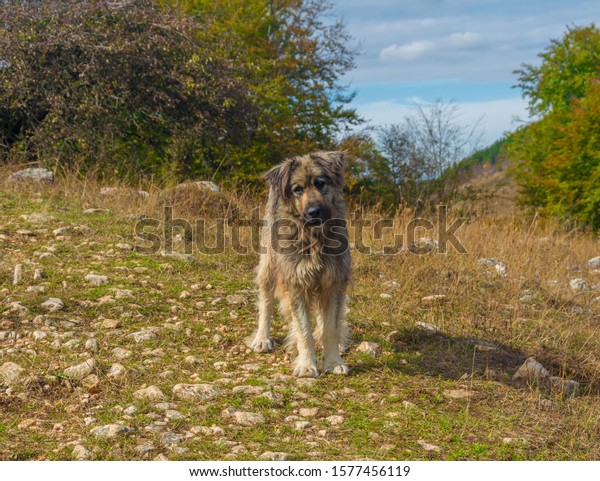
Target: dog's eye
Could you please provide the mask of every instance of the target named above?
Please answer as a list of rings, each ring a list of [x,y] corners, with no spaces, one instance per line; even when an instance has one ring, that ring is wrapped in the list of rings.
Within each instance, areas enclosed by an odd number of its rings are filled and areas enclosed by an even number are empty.
[[[325,187],[326,183],[326,182],[320,179],[316,179],[314,184],[316,188],[320,190],[321,189]]]
[[[303,192],[303,191],[302,187],[298,186],[293,189],[293,193],[297,195],[301,195]]]

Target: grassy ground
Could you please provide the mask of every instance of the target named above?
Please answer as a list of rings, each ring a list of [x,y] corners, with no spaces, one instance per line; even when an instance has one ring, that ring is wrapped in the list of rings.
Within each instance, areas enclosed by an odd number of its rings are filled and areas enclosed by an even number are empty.
[[[326,375],[314,380],[295,379],[282,349],[263,355],[248,351],[243,340],[253,331],[256,315],[253,269],[259,259],[256,253],[239,254],[230,246],[231,230],[226,229],[226,250],[215,254],[193,253],[193,259],[145,254],[131,248],[143,243],[134,237],[134,223],[125,216],[134,212],[161,219],[162,205],[173,205],[176,217],[217,219],[249,214],[253,204],[249,200],[196,191],[161,192],[153,188],[145,199],[125,190],[101,196],[97,185],[64,180],[49,188],[16,188],[6,183],[0,190],[0,366],[13,362],[23,369],[15,380],[0,379],[0,459],[259,459],[515,459],[600,459],[600,312],[599,291],[574,292],[568,285],[572,278],[583,278],[591,286],[600,283],[600,274],[586,266],[587,259],[600,255],[597,236],[561,232],[549,226],[508,217],[474,217],[457,232],[467,253],[380,255],[383,242],[365,238],[375,253],[353,252],[354,275],[348,319],[354,333],[345,360],[352,369],[348,378]],[[528,356],[535,356],[553,375],[580,382],[580,395],[569,399],[547,387],[511,381],[514,373]],[[93,358],[97,364],[82,381],[65,374],[65,369]],[[178,384],[204,384],[204,395],[194,399],[181,397]],[[507,276],[477,262],[481,258],[499,258],[507,267]],[[97,435],[93,429],[112,424],[123,426],[113,439]],[[395,219],[395,231],[385,230],[384,237],[406,232],[409,216]],[[41,305],[49,298],[61,298],[65,307],[49,313]],[[380,351],[366,354],[356,348],[363,341],[377,342]],[[150,385],[161,389],[154,400],[134,393]],[[97,287],[84,278],[90,273],[107,276],[109,281]],[[23,268],[22,280],[13,285],[13,271],[18,263]],[[278,318],[274,337],[285,337],[285,324]],[[115,362],[126,368],[121,376],[110,375]],[[46,277],[33,281],[34,269],[42,269]],[[257,414],[244,420],[232,410]],[[433,324],[439,330],[430,332],[417,323]],[[43,212],[45,220],[20,217]],[[245,229],[240,238],[248,243],[251,229]],[[89,207],[110,211],[84,214]],[[31,292],[30,286],[43,286],[44,292]],[[113,349],[125,349],[122,359]]]

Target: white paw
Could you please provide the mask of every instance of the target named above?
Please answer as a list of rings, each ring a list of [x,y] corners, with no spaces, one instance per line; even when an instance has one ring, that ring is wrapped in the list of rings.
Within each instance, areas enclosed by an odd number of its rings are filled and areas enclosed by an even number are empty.
[[[336,358],[338,359],[333,359],[325,361],[323,365],[323,372],[326,373],[326,372],[338,375],[345,375],[349,374],[349,367],[343,362],[341,358]]]
[[[319,375],[316,362],[305,362],[307,363],[300,362],[296,362],[294,366],[293,372],[294,376],[302,378],[303,377],[317,377]]]
[[[263,338],[255,338],[250,344],[251,349],[255,352],[260,353],[267,353],[273,350],[274,344],[272,340]]]

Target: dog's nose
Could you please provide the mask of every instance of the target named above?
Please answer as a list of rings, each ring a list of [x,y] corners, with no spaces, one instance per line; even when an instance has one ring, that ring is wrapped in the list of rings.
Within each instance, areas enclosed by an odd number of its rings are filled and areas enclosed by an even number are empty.
[[[318,218],[320,215],[320,208],[318,207],[309,207],[306,212],[307,212],[307,216],[311,218]]]

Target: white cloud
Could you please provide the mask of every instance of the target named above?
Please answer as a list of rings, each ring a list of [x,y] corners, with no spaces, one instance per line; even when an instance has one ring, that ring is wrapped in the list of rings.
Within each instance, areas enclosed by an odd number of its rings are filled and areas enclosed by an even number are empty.
[[[393,44],[383,49],[380,53],[381,60],[386,61],[398,59],[405,60],[412,60],[421,56],[426,53],[436,49],[436,44],[431,41],[415,41],[400,46]]]
[[[469,32],[456,32],[444,37],[433,40],[419,40],[400,45],[392,44],[382,49],[379,56],[382,61],[387,62],[391,62],[397,60],[407,61],[416,59],[432,52],[440,54],[449,53],[453,51],[462,51],[478,45],[481,43],[482,36],[480,34],[468,31]]]

